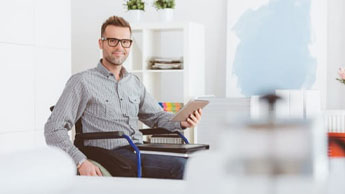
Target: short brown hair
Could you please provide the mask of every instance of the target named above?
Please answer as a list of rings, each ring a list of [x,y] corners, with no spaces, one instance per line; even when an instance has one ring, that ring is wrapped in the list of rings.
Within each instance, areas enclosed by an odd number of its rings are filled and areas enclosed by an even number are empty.
[[[109,17],[102,25],[101,30],[101,35],[102,37],[104,33],[106,28],[108,25],[112,25],[120,27],[128,27],[130,31],[130,35],[132,33],[130,24],[123,18],[118,16],[113,16]]]

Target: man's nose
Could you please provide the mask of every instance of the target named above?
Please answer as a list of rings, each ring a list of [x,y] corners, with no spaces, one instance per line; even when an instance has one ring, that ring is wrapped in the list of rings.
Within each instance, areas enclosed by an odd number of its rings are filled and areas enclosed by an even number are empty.
[[[124,49],[124,48],[121,43],[121,41],[119,41],[117,45],[116,44],[115,48],[119,48]]]

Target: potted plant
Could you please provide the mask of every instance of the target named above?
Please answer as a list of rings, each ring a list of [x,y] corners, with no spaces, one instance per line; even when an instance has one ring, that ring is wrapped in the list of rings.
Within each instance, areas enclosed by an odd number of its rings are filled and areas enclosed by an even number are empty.
[[[145,6],[144,2],[141,1],[143,0],[127,0],[125,5],[127,8],[127,10],[140,10],[144,11],[145,10]]]
[[[154,3],[154,7],[157,9],[174,9],[175,7],[175,0],[155,0]]]
[[[155,0],[153,4],[156,9],[157,9],[161,16],[161,19],[165,21],[171,21],[173,18],[173,11],[175,7],[175,0]]]
[[[145,3],[141,0],[127,0],[125,4],[126,9],[128,10],[129,16],[129,20],[132,22],[139,22],[143,11],[145,11]]]

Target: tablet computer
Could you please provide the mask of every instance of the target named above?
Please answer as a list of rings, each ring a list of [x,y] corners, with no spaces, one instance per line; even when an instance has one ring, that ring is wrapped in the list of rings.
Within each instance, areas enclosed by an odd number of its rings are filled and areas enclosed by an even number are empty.
[[[186,121],[190,114],[192,114],[192,113],[200,108],[203,108],[210,102],[206,100],[190,100],[180,111],[176,113],[176,114],[172,120],[173,121]]]

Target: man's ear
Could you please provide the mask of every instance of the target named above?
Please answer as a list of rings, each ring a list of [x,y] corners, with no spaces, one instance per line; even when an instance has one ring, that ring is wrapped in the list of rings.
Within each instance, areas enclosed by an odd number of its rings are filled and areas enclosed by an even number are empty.
[[[103,42],[100,38],[98,41],[99,47],[102,51],[103,48]]]

